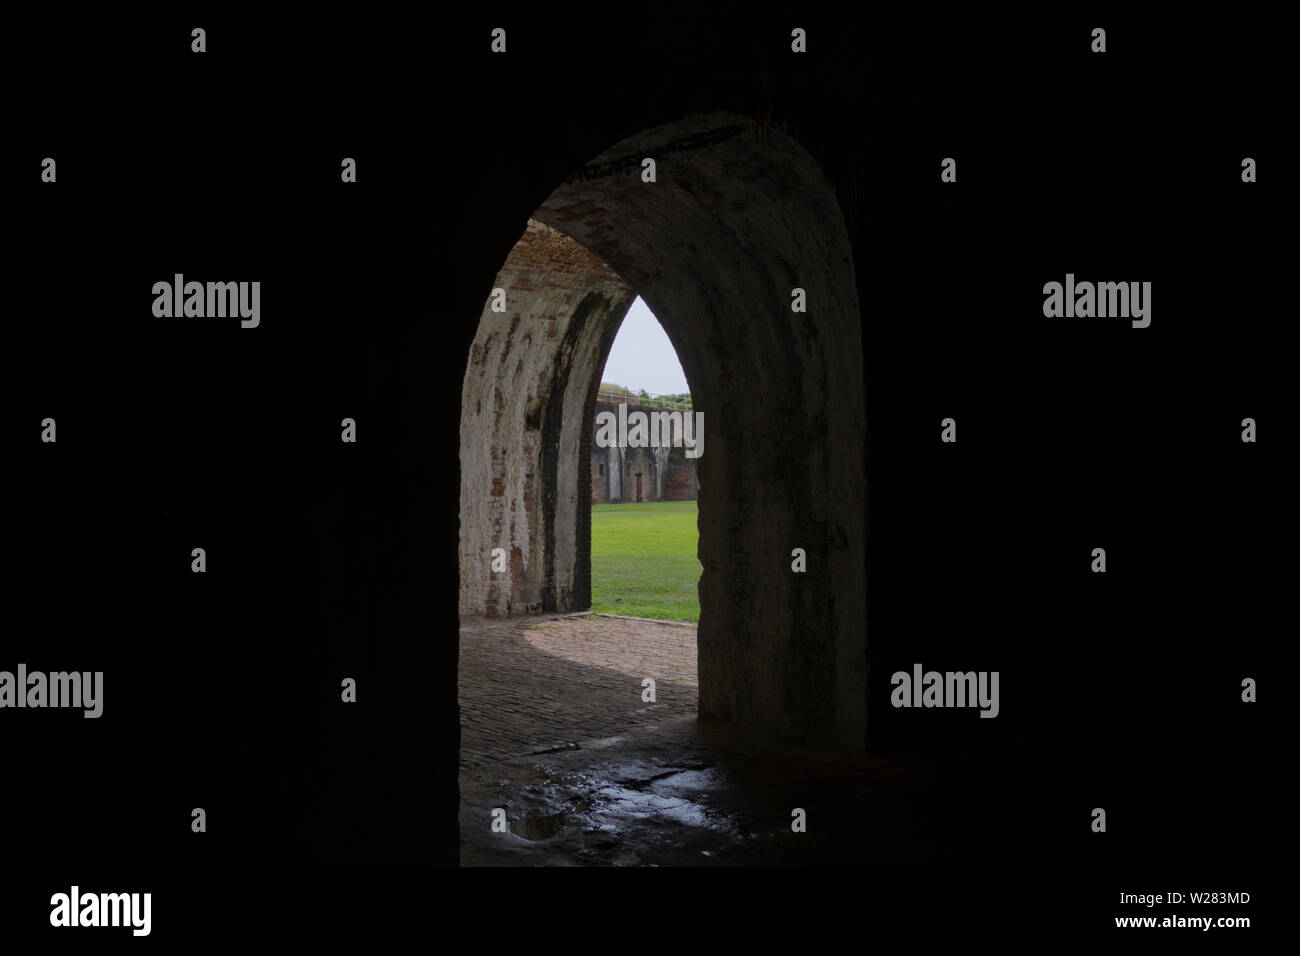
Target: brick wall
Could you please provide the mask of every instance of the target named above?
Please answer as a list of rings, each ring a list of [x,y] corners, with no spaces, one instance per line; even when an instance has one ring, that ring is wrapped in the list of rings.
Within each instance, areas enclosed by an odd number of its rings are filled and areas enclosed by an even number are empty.
[[[666,462],[659,461],[654,448],[626,448],[614,450],[598,447],[592,442],[590,469],[592,503],[676,500],[697,500],[698,482],[693,462],[686,458],[684,448],[670,448]],[[592,416],[594,433],[595,418],[602,412],[618,413],[617,403],[597,402]],[[611,473],[621,463],[621,483],[616,489]],[[641,498],[637,497],[636,475],[641,474]],[[659,487],[658,472],[665,471],[662,492]],[[655,409],[642,409],[648,413]]]

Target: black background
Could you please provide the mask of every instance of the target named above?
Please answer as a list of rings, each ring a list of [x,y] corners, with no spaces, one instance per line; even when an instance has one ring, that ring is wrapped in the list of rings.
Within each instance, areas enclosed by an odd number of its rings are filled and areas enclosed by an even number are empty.
[[[1027,921],[1066,934],[1112,931],[1118,891],[1250,890],[1257,918],[1276,835],[1269,737],[1280,697],[1283,448],[1284,283],[1280,132],[1293,122],[1279,86],[1281,30],[1261,17],[1139,19],[1102,10],[1047,16],[725,11],[693,6],[568,9],[310,12],[278,20],[198,7],[157,16],[31,15],[8,24],[5,168],[8,608],[0,669],[105,671],[105,715],[8,709],[0,717],[3,873],[0,916],[7,939],[48,929],[49,895],[69,887],[153,892],[154,940],[249,939],[263,925],[289,935],[389,930],[409,921],[435,938],[453,925],[496,941],[544,936],[668,943],[716,892],[718,928],[739,929],[768,900],[774,920],[805,931],[823,920],[996,939]],[[527,216],[567,174],[627,134],[702,108],[757,114],[768,104],[835,180],[851,224],[863,320],[869,434],[871,742],[881,753],[944,757],[961,769],[962,788],[935,796],[934,827],[974,846],[968,865],[941,871],[784,873],[473,873],[436,867],[455,863],[457,404],[476,317]],[[914,664],[1001,670],[1001,717],[888,708],[888,674]],[[1041,286],[1070,272],[1082,279],[1152,282],[1152,326],[1044,319]],[[262,325],[153,319],[151,286],[179,272],[198,280],[261,280]],[[338,705],[339,676],[357,677],[365,706]],[[807,56],[788,53],[792,26],[808,29]],[[1261,702],[1240,703],[1242,677],[1260,680]],[[508,29],[508,55],[489,54],[492,27]],[[356,446],[337,440],[342,417],[359,421]],[[208,809],[209,834],[190,833],[192,807]],[[936,440],[945,416],[958,419],[957,445]],[[358,184],[339,182],[341,157],[358,160]],[[1108,53],[1089,53],[1092,27],[1108,29]],[[1092,807],[1108,808],[1108,833],[1089,832]],[[1241,183],[1242,157],[1258,160],[1261,182]],[[1107,548],[1108,574],[1090,573],[1092,547]],[[194,546],[207,548],[208,574],[189,573]],[[1240,442],[1241,418],[1259,421],[1259,443]],[[58,184],[39,182],[43,157],[58,160]],[[38,440],[43,417],[58,420],[58,444]],[[958,183],[938,182],[945,156],[958,159]],[[208,53],[190,53],[192,27],[207,29]]]

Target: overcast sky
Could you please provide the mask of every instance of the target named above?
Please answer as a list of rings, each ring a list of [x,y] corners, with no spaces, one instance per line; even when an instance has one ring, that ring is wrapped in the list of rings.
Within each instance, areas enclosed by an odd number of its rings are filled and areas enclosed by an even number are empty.
[[[636,389],[644,389],[653,394],[675,394],[689,391],[686,379],[672,344],[654,316],[641,298],[637,297],[627,314],[613,344],[601,381]]]

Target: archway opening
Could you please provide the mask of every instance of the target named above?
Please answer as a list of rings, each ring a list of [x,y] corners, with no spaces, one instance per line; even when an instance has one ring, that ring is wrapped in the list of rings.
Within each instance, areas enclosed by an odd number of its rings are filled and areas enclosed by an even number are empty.
[[[639,293],[671,338],[690,383],[691,411],[701,415],[700,452],[694,463],[699,512],[698,716],[711,725],[739,728],[768,740],[861,753],[866,736],[865,545],[865,421],[859,317],[850,247],[834,190],[801,146],[774,129],[760,139],[732,116],[711,113],[642,132],[609,149],[562,182],[528,220],[488,294],[467,366],[462,397],[460,566],[462,762],[468,769],[515,759],[590,752],[598,739],[617,739],[627,725],[638,731],[640,763],[650,760],[674,678],[644,673],[644,661],[574,659],[575,640],[546,642],[547,616],[583,613],[591,608],[591,520],[596,404],[613,336]],[[652,760],[686,760],[680,738]],[[462,819],[474,810],[471,782],[462,777]],[[588,736],[574,740],[566,720],[577,713]],[[656,176],[645,177],[646,158],[655,159]]]
[[[696,463],[704,447],[695,441],[703,417],[696,417],[689,385],[671,341],[643,299],[637,298],[622,321],[603,371],[596,399],[591,467],[592,495],[592,612],[693,623],[699,623],[698,482]]]

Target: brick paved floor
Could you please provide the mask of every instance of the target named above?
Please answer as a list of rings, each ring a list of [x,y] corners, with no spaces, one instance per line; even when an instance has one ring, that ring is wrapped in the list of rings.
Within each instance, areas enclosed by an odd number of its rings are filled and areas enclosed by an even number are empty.
[[[497,620],[473,618],[461,620],[459,686],[461,714],[461,766],[468,768],[594,739],[607,738],[656,724],[661,719],[695,713],[698,701],[696,628],[625,619],[547,615]],[[656,703],[642,701],[642,678],[656,680]]]

